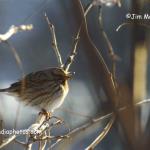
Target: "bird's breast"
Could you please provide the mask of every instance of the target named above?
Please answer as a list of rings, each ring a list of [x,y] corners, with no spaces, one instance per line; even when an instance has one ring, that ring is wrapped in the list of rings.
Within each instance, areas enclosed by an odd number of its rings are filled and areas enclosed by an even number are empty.
[[[61,90],[57,96],[57,99],[56,97],[54,98],[53,96],[53,102],[50,102],[49,106],[48,104],[47,107],[48,105],[48,110],[52,112],[56,109],[58,109],[63,103],[69,91],[68,81],[65,81],[63,85],[61,83],[60,87],[61,85]]]

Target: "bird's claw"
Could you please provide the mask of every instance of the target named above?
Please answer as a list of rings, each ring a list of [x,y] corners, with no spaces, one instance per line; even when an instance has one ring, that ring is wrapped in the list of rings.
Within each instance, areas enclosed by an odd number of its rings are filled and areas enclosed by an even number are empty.
[[[52,116],[51,112],[45,111],[47,110],[43,109],[41,110],[43,111],[39,112],[39,115],[45,115],[46,116],[46,120],[49,120]]]

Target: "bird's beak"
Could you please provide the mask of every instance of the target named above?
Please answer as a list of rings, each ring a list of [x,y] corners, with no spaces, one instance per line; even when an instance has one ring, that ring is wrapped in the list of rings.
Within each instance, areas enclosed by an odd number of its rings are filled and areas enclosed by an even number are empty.
[[[71,79],[72,77],[75,73],[73,72],[68,72],[66,75],[66,79]]]

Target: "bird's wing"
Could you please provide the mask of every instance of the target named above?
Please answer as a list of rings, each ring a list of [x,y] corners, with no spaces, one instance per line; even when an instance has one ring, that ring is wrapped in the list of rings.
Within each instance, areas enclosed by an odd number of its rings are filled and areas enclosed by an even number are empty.
[[[9,88],[0,90],[2,92],[6,92],[18,94],[22,91],[24,90],[25,91],[30,89],[37,90],[40,88],[41,90],[41,83],[43,88],[45,83],[46,84],[48,82],[52,81],[51,72],[50,70],[45,70],[43,71],[39,71],[31,73],[27,75],[17,82],[16,82],[12,84],[11,85]]]

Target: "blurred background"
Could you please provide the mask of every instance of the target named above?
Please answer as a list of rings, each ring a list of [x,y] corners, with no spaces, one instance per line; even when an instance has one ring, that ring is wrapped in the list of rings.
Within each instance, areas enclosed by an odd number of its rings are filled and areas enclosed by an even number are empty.
[[[48,67],[57,67],[57,62],[56,57],[50,43],[51,39],[47,23],[44,17],[45,11],[50,20],[55,26],[58,44],[64,62],[72,49],[73,40],[81,22],[79,18],[81,17],[79,6],[76,0],[28,0],[24,1],[16,0],[0,0],[0,34],[5,33],[11,25],[33,24],[34,29],[28,32],[22,32],[17,34],[9,39],[9,42],[14,46],[18,53],[22,62],[25,74],[44,69]],[[141,14],[150,13],[150,4],[148,1],[138,0],[121,0],[122,8],[115,5],[111,7],[102,6],[103,27],[105,32],[106,32],[116,54],[120,57],[120,61],[117,62],[116,77],[119,84],[119,89],[123,91],[123,96],[127,99],[127,103],[120,99],[121,103],[129,104],[141,101],[150,97],[150,86],[149,82],[150,64],[149,58],[150,40],[149,28],[138,25],[144,23],[149,25],[150,21],[148,20],[134,20],[126,19],[126,14],[130,12],[131,13]],[[78,48],[78,53],[72,66],[71,67],[71,71],[76,72],[73,78],[69,83],[70,87],[70,91],[62,107],[54,113],[55,115],[64,119],[71,129],[75,128],[87,122],[91,119],[112,112],[110,102],[101,83],[103,79],[99,75],[100,69],[94,65],[95,59],[85,40],[81,38],[81,42]],[[143,104],[134,110],[137,115],[134,119],[137,124],[133,124],[137,134],[132,146],[132,142],[120,124],[119,120],[116,121],[108,134],[100,144],[95,148],[98,150],[125,150],[133,149],[137,146],[133,146],[136,142],[142,144],[142,146],[138,148],[146,150],[149,146],[150,132],[149,123],[150,125],[149,104]],[[20,106],[19,115],[17,110],[19,105],[20,105],[15,98],[0,92],[0,120],[3,120],[3,128],[8,129],[14,128],[16,123],[16,115],[17,117],[17,129],[27,129],[35,120],[38,112],[32,108],[29,108],[22,105]],[[8,45],[4,43],[0,43],[0,88],[5,88],[22,77],[22,73],[18,66],[14,57]],[[57,150],[81,150],[87,147],[103,129],[109,120],[109,118],[98,123],[72,137],[70,140],[66,140],[54,148]],[[90,12],[87,19],[89,34],[92,40],[101,53],[109,68],[111,71],[111,61],[109,56],[107,44],[101,32],[98,21],[98,8],[94,7]],[[57,128],[53,131],[53,135],[59,135],[67,132],[67,128],[63,127]],[[129,25],[122,28],[116,33],[116,29],[121,23],[129,21],[136,24]],[[11,144],[4,148],[7,149],[23,149],[22,147],[16,144]],[[86,7],[90,0],[82,0],[83,6]],[[130,125],[130,121],[126,120],[126,123]],[[36,144],[34,149],[37,149]],[[128,100],[128,96],[131,101]]]

